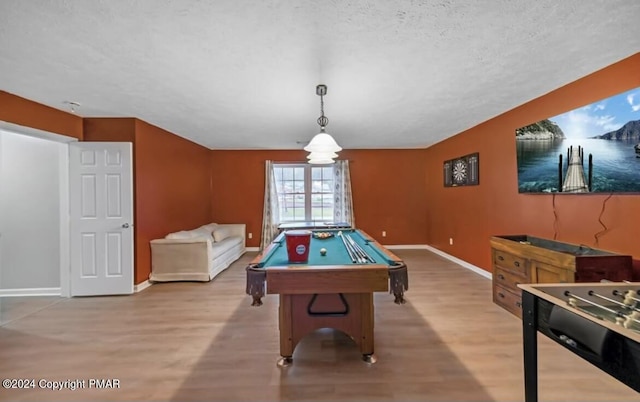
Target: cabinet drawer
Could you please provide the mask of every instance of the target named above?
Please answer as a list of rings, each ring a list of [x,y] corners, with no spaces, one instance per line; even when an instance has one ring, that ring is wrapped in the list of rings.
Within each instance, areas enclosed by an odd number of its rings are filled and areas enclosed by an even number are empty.
[[[616,282],[627,281],[632,280],[633,276],[632,260],[624,256],[606,257],[601,257],[588,259],[584,258],[576,258],[576,265],[575,282],[597,282],[603,279]]]
[[[524,258],[513,255],[499,250],[495,250],[494,257],[494,264],[505,269],[509,271],[517,272],[524,276],[527,276],[528,270],[527,272],[526,261]]]
[[[574,272],[571,270],[536,261],[532,261],[532,272],[535,283],[570,283],[574,282]]]
[[[493,301],[498,305],[504,308],[513,314],[522,319],[522,308],[521,291],[517,294],[501,286],[494,284],[493,291]]]
[[[493,274],[493,280],[495,284],[506,288],[518,294],[520,291],[517,285],[530,282],[526,276],[517,275],[512,272],[501,269],[496,267]]]

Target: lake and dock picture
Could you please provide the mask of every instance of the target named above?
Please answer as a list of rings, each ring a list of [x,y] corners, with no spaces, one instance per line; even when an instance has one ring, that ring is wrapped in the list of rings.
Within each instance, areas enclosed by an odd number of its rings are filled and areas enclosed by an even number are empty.
[[[516,140],[518,179],[518,189],[520,193],[640,193],[640,87],[626,92],[559,115],[516,129]]]

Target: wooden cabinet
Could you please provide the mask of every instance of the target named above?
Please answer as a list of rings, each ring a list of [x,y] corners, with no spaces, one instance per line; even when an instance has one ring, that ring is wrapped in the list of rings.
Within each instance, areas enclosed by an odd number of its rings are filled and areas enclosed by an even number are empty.
[[[597,282],[603,279],[614,281],[632,280],[632,257],[628,255],[621,255],[606,251],[592,248],[584,245],[577,245],[525,235],[511,235],[507,236],[495,236],[491,238],[493,274],[493,301],[497,304],[521,318],[521,291],[516,285],[523,283],[559,283],[582,282]]]
[[[535,279],[535,283],[566,283],[575,282],[575,274],[573,270],[563,268],[533,260],[532,259],[531,266],[532,273],[531,277]]]

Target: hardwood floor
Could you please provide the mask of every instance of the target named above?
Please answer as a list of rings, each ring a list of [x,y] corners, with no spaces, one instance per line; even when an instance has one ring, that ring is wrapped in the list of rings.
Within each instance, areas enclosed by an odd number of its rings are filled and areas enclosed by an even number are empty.
[[[34,296],[32,297],[0,297],[0,325],[5,325],[14,320],[19,319],[38,311],[46,308],[63,300],[62,298],[55,296]]]
[[[279,347],[277,317],[278,295],[268,295],[262,307],[251,307],[250,297],[245,295],[245,267],[256,253],[248,253],[210,283],[160,283],[132,296],[61,299],[25,315],[16,316],[0,326],[0,372],[2,378],[32,379],[53,381],[84,380],[87,388],[56,391],[44,389],[0,389],[0,400],[247,400],[417,401],[438,400],[518,401],[523,399],[522,346],[521,321],[491,302],[491,281],[425,250],[395,250],[409,266],[410,284],[406,305],[394,305],[392,294],[375,293],[375,345],[378,362],[372,366],[362,362],[356,346],[348,337],[330,330],[320,330],[304,338],[295,350],[293,365],[282,369],[276,366]],[[573,400],[577,401],[638,400],[639,394],[544,337],[539,335],[539,400]],[[119,379],[119,389],[89,389],[89,379]]]

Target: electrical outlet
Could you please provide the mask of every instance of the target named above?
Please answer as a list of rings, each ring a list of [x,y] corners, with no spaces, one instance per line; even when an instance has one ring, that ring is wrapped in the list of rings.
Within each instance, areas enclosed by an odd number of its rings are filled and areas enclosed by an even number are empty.
[[[248,238],[251,239],[252,239],[252,234],[250,231],[248,234]]]
[[[382,231],[382,237],[386,237],[386,231]]]
[[[454,238],[449,238],[449,244],[452,245],[454,244],[453,239]]]

